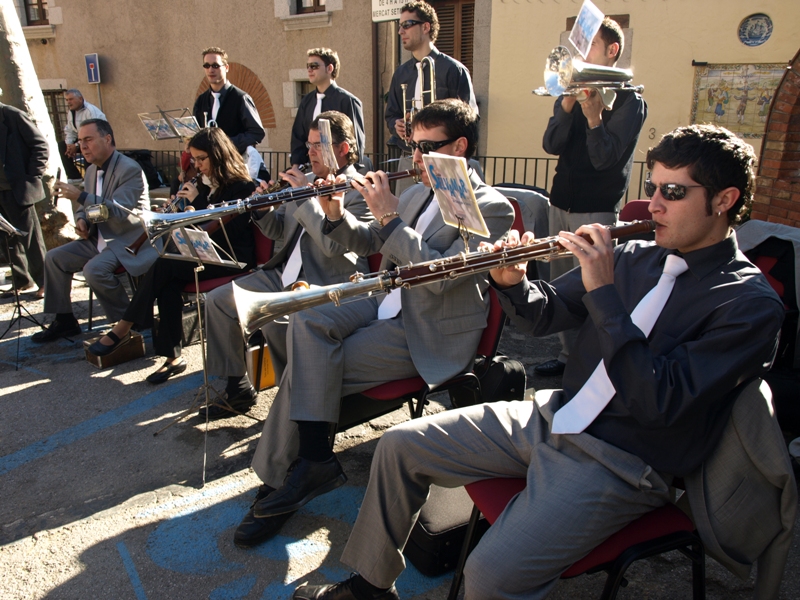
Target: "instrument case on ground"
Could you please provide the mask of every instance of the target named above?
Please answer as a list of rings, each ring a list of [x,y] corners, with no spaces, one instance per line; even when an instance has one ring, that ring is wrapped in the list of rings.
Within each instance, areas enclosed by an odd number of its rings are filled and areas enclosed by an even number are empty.
[[[271,360],[271,356],[266,345],[263,346],[263,353],[261,352],[262,346],[259,342],[258,344],[249,346],[247,350],[246,361],[248,375],[256,391],[261,391],[277,384],[274,369]],[[258,370],[259,361],[261,365],[260,378]]]
[[[434,577],[454,569],[461,551],[473,506],[473,502],[463,487],[450,489],[432,485],[428,500],[422,508],[403,552],[406,558],[425,576]],[[477,526],[481,537],[489,527],[489,523],[482,516]]]

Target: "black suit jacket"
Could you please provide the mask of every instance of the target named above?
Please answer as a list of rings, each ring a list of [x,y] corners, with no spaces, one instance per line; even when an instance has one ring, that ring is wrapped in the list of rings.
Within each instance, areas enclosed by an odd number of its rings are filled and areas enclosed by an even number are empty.
[[[43,200],[45,196],[41,178],[44,173],[49,155],[47,140],[25,113],[13,107],[0,103],[0,158],[14,198],[19,206],[29,206]]]
[[[248,146],[255,146],[264,139],[265,133],[257,110],[253,100],[247,93],[228,82],[223,89],[216,121],[217,125],[227,134],[240,153],[244,153]],[[201,128],[206,126],[206,119],[210,120],[213,106],[213,98],[210,88],[197,97],[193,109],[193,114]]]
[[[358,163],[362,163],[365,149],[365,137],[362,102],[355,95],[338,86],[334,80],[325,92],[325,97],[322,101],[321,112],[333,110],[340,112],[348,116],[353,123],[358,153]],[[314,110],[316,106],[316,90],[305,95],[301,101],[292,129],[291,144],[291,164],[302,164],[308,162],[308,152],[305,144],[307,140]]]

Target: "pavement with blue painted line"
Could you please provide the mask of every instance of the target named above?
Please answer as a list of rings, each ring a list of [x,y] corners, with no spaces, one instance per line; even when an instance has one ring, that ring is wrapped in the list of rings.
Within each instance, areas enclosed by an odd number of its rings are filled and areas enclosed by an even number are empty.
[[[0,344],[0,600],[24,598],[214,599],[286,599],[301,581],[338,581],[350,573],[338,560],[361,501],[375,444],[382,430],[407,418],[402,410],[338,436],[337,450],[350,480],[347,485],[311,502],[292,518],[275,539],[253,550],[234,547],[232,533],[251,502],[258,480],[247,468],[262,425],[241,416],[209,425],[207,485],[200,487],[205,425],[195,416],[154,437],[153,433],[192,404],[201,377],[199,346],[185,349],[189,370],[160,388],[146,384],[143,378],[161,362],[151,355],[101,372],[86,363],[80,343],[61,341],[40,348],[27,340],[36,329],[23,326],[18,363],[15,329]],[[668,556],[639,563],[630,572],[631,583],[619,598],[685,598],[689,592],[690,570],[681,556]],[[428,578],[409,567],[397,583],[402,599],[445,599],[450,577]],[[746,598],[752,596],[752,581],[742,583],[708,560],[709,598]],[[551,597],[556,599],[597,597],[602,587],[602,574],[559,583]],[[548,358],[554,348],[510,332],[505,335],[532,364]],[[800,597],[800,553],[794,548],[787,568],[782,598]],[[74,293],[78,315],[85,322],[87,289],[78,285]],[[264,391],[253,414],[264,419],[274,392]],[[11,312],[10,303],[0,303],[0,333]],[[28,302],[29,310],[41,319],[41,302]]]

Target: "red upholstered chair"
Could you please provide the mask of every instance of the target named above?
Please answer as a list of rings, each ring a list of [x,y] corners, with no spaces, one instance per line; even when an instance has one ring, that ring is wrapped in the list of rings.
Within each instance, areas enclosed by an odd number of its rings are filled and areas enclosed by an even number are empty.
[[[407,403],[412,419],[422,416],[429,393],[460,388],[468,389],[472,394],[473,403],[479,403],[481,399],[480,381],[473,372],[466,372],[431,390],[420,376],[385,383],[360,393],[344,397],[341,404],[340,417],[337,430],[342,430],[365,422],[394,410]],[[490,301],[490,307],[487,319],[487,325],[483,332],[476,354],[490,359],[495,356],[506,319],[494,289],[488,289]]]
[[[560,576],[564,578],[571,578],[585,573],[590,574],[603,570],[609,573],[600,599],[611,600],[615,598],[619,588],[627,585],[624,575],[628,567],[638,560],[677,549],[691,559],[693,568],[693,599],[698,600],[705,599],[705,557],[704,548],[692,522],[683,512],[672,504],[667,504],[646,514],[629,524],[600,544],[587,555],[575,563]],[[526,486],[526,479],[497,478],[480,481],[464,486],[475,504],[462,550],[451,587],[448,600],[456,600],[463,577],[463,569],[468,555],[477,543],[477,526],[481,513],[491,525],[496,521],[510,500]]]
[[[87,327],[87,331],[92,331],[93,325],[92,326],[93,316],[93,291],[90,286],[89,293]],[[123,274],[127,275],[132,292],[135,292],[138,279],[133,277],[127,272],[123,266],[121,266],[113,273],[118,276]]]
[[[649,210],[649,200],[645,199],[638,199],[627,202],[622,208],[619,214],[619,220],[627,222],[638,220],[648,220],[652,218],[652,216]]]

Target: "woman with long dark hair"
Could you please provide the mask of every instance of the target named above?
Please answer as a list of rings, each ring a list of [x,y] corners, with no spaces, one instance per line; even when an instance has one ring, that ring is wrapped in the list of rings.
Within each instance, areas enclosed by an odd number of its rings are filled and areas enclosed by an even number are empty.
[[[134,326],[145,328],[153,324],[153,303],[157,302],[159,310],[159,327],[152,333],[155,354],[166,357],[165,364],[146,378],[149,383],[162,383],[170,377],[186,370],[187,364],[181,357],[183,290],[187,283],[193,282],[196,263],[159,257],[143,277],[122,320],[90,347],[90,352],[98,356],[107,355],[120,346],[130,341],[130,330]],[[196,210],[205,209],[209,204],[245,198],[251,195],[256,188],[240,155],[226,134],[220,128],[206,128],[197,133],[189,142],[189,148],[195,167],[203,180],[195,185],[188,181],[177,194]],[[241,214],[224,225],[237,261],[246,265],[242,270],[216,265],[207,265],[199,274],[199,280],[205,280],[226,276],[251,269],[255,263],[255,244],[249,214]],[[228,245],[222,228],[210,234],[211,239],[227,251]]]

